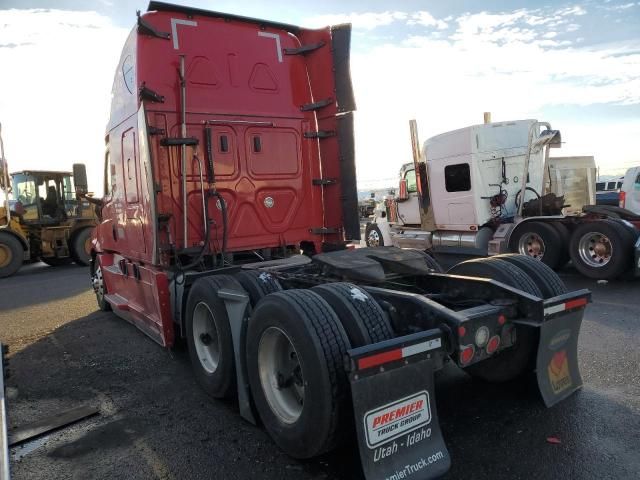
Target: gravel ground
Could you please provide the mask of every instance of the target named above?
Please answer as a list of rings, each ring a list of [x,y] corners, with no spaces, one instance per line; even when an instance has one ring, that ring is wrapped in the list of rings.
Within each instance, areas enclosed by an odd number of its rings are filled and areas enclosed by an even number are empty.
[[[52,268],[39,264],[24,267],[17,276],[0,280],[0,340],[11,345],[11,374],[7,390],[10,427],[23,425],[63,410],[86,404],[100,407],[99,415],[11,450],[13,479],[85,479],[89,478],[166,479],[245,479],[316,479],[361,478],[357,449],[353,443],[327,456],[307,462],[293,461],[278,450],[264,430],[240,419],[236,404],[210,400],[196,385],[184,350],[166,351],[114,314],[97,312],[85,268],[69,267]],[[447,478],[509,479],[542,478],[603,479],[640,478],[640,349],[640,282],[611,282],[603,286],[567,271],[562,276],[571,288],[591,288],[595,302],[587,308],[580,341],[580,359],[585,388],[553,409],[545,409],[532,382],[525,380],[505,385],[488,385],[477,382],[455,368],[447,368],[437,376],[436,394],[442,430],[454,464]],[[559,437],[561,444],[548,444],[546,437]]]

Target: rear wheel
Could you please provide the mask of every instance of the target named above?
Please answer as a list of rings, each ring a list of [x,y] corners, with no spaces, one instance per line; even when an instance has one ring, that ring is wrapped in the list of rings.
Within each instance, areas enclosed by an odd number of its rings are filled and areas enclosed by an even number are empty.
[[[217,294],[217,290],[230,286],[242,291],[242,289],[232,277],[225,275],[199,278],[191,288],[188,296],[186,310],[186,330],[189,355],[196,379],[203,389],[211,396],[215,398],[229,398],[236,392],[236,381],[234,352],[230,326],[224,302]]]
[[[247,338],[247,366],[250,384],[256,406],[265,427],[277,445],[289,455],[296,458],[311,458],[332,449],[342,439],[341,430],[349,423],[348,380],[343,364],[343,358],[350,346],[347,335],[333,310],[318,294],[309,290],[287,290],[269,295],[260,301],[249,322]]]
[[[88,266],[91,258],[91,236],[92,228],[85,228],[78,232],[73,239],[71,247],[71,254],[74,262],[79,265]]]
[[[574,231],[571,238],[570,249],[571,258],[577,270],[585,276],[596,279],[614,279],[632,266],[630,260],[633,256],[633,245],[632,238],[624,225],[611,220],[598,220],[579,225]]]
[[[23,262],[24,250],[19,240],[12,235],[5,232],[0,232],[0,279],[14,274],[19,270]]]
[[[332,283],[314,287],[310,289],[325,299],[338,316],[349,338],[352,347],[363,346],[393,338],[393,332],[387,314],[371,296],[364,290],[350,283]]]
[[[495,257],[488,258],[487,261],[495,259],[500,259],[508,262],[518,267],[530,277],[536,284],[539,288],[544,298],[549,298],[567,293],[567,289],[564,283],[556,273],[544,263],[524,255],[514,254],[503,254]]]
[[[450,268],[447,273],[451,274],[460,275],[473,276],[492,279],[521,290],[538,297],[542,298],[542,292],[538,286],[523,270],[507,261],[499,258],[481,258],[462,262]]]
[[[384,240],[381,232],[378,226],[374,223],[371,223],[366,226],[365,234],[366,244],[369,247],[375,247],[384,246]]]
[[[527,222],[517,226],[509,241],[509,249],[511,252],[529,256],[543,262],[553,269],[557,268],[560,263],[562,255],[562,250],[567,245],[563,245],[561,235],[554,227],[549,224],[540,222]]]
[[[92,285],[95,293],[98,306],[101,311],[111,311],[111,306],[106,300],[107,291],[99,259],[96,257],[92,264]]]
[[[261,299],[268,294],[283,290],[282,287],[277,279],[267,272],[254,270],[245,270],[233,275],[249,295],[251,304],[254,308]]]
[[[515,345],[498,353],[494,356],[465,368],[465,371],[474,377],[490,382],[497,383],[509,381],[520,376],[529,370],[539,341],[539,335],[537,329],[523,325],[515,325],[516,341]],[[539,297],[543,296],[533,280],[520,268],[503,259],[492,258],[486,259],[472,260],[458,264],[447,272],[450,273],[496,279],[508,285]]]
[[[417,249],[410,249],[413,251],[417,252],[423,256],[428,268],[434,272],[439,273],[443,273],[444,271],[442,267],[435,259],[435,258],[423,250]]]

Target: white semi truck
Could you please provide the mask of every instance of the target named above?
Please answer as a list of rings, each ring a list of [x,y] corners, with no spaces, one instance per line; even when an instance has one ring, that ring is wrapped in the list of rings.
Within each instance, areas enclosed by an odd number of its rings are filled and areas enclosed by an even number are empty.
[[[400,171],[399,194],[377,210],[373,220],[366,228],[366,242],[368,246],[392,245],[426,250],[436,255],[488,256],[511,252],[529,255],[557,270],[571,259],[580,273],[595,279],[613,279],[632,269],[639,273],[640,240],[639,236],[640,216],[619,207],[595,207],[595,165],[592,157],[549,157],[550,148],[559,148],[561,144],[560,132],[551,128],[550,124],[532,119],[476,125],[441,134],[428,139],[420,151],[415,121],[410,122],[415,162],[403,165]]]

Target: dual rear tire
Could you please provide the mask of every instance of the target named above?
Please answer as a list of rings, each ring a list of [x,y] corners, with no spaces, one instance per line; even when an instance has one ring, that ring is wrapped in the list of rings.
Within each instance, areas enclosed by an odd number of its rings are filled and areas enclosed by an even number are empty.
[[[289,455],[296,458],[310,458],[331,450],[345,438],[344,434],[352,423],[349,402],[348,380],[344,365],[344,359],[348,349],[393,338],[392,329],[386,314],[373,298],[363,289],[349,283],[335,283],[318,286],[307,290],[289,290],[271,294],[260,301],[251,318],[247,334],[247,366],[250,386],[260,418],[277,445]]]
[[[559,223],[527,222],[518,226],[512,235],[509,241],[509,250],[514,253],[528,256],[545,264],[553,269],[558,269],[565,265],[569,259],[567,248],[569,239],[569,233],[566,227]]]
[[[344,437],[343,432],[351,425],[348,382],[343,360],[348,349],[392,338],[393,333],[387,314],[367,292],[352,284],[340,283],[324,285],[305,290],[283,290],[275,278],[256,272],[246,271],[237,276],[221,275],[198,279],[191,288],[187,302],[186,317],[186,330],[189,353],[198,383],[214,398],[227,398],[233,396],[236,386],[236,369],[230,324],[223,301],[217,293],[222,287],[248,293],[253,310],[247,327],[245,356],[248,381],[256,409],[265,427],[277,445],[289,455],[296,458],[311,458],[334,448]]]
[[[633,257],[633,249],[638,233],[635,229],[615,220],[600,220],[581,224],[573,232],[570,242],[570,251],[573,264],[580,273],[590,278],[599,279],[612,279],[619,276],[631,267]]]
[[[630,261],[633,257],[633,246],[638,237],[638,231],[631,225],[618,220],[606,219],[599,219],[585,222],[578,224],[571,233],[564,224],[558,222],[546,223],[533,221],[520,224],[513,233],[509,242],[509,251],[519,253],[540,261],[553,269],[562,268],[570,258],[574,266],[581,274],[594,279],[615,279],[631,267]]]
[[[566,293],[567,289],[562,281],[552,269],[538,260],[528,256],[508,254],[492,257],[472,260],[460,263],[451,268],[447,273],[493,279],[510,286],[540,298],[549,298]],[[498,353],[493,357],[476,364],[471,365],[464,370],[472,376],[493,383],[505,382],[516,378],[531,370],[539,339],[539,334],[536,328],[520,324],[515,326],[516,342],[514,346]]]

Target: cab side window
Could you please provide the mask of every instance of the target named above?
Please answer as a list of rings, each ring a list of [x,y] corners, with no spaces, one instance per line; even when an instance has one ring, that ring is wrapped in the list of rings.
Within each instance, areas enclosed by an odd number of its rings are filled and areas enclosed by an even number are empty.
[[[462,192],[471,190],[470,168],[468,163],[461,164],[449,165],[445,167],[445,187],[447,192]]]

